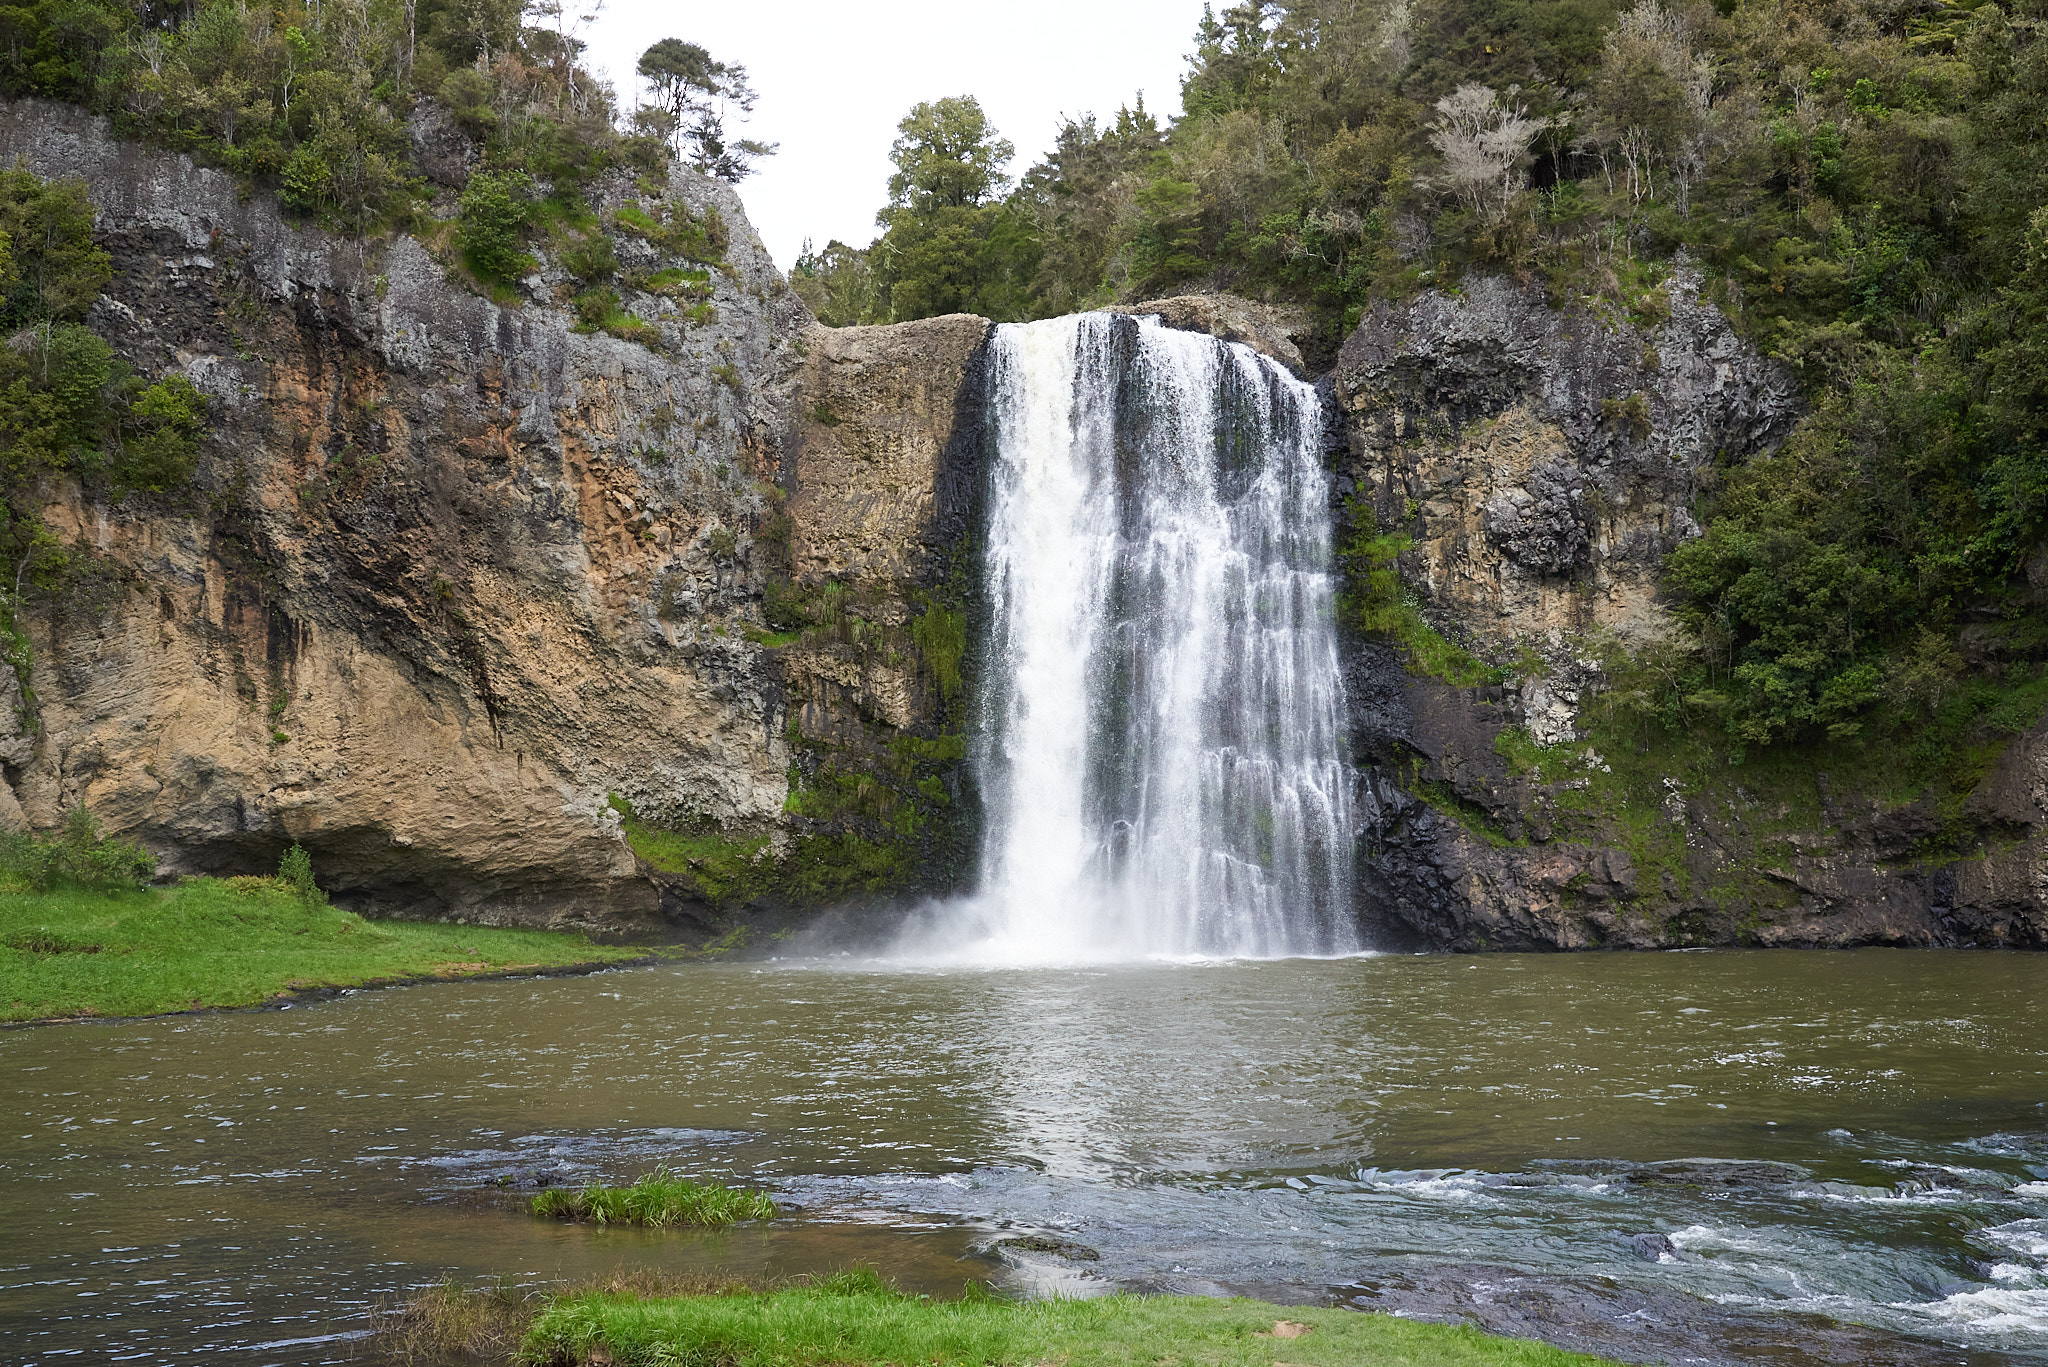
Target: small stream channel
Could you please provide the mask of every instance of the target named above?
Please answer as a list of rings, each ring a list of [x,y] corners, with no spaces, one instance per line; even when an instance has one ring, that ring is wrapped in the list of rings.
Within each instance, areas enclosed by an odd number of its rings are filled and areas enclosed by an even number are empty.
[[[308,1363],[351,1360],[371,1301],[448,1276],[556,1281],[636,1262],[776,1275],[871,1262],[912,1288],[945,1292],[969,1278],[1078,1295],[1120,1286],[1342,1301],[1545,1336],[1644,1362],[2048,1363],[2048,956],[1862,951],[1332,960],[938,972],[860,963],[730,963],[370,992],[284,1010],[19,1029],[0,1034],[9,1123],[0,1144],[0,1356],[9,1362]],[[531,1183],[630,1177],[658,1164],[770,1186],[791,1214],[772,1225],[711,1234],[592,1229],[531,1220],[512,1204]],[[1033,1232],[1086,1247],[1096,1259],[994,1245]]]

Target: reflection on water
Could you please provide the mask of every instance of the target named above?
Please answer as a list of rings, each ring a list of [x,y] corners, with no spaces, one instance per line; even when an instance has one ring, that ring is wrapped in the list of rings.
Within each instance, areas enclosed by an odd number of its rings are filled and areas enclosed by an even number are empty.
[[[1360,959],[949,974],[862,965],[724,964],[366,993],[300,1009],[13,1031],[0,1036],[0,1069],[17,1121],[0,1136],[0,1335],[10,1358],[312,1362],[340,1358],[368,1299],[450,1274],[569,1278],[636,1261],[776,1274],[868,1261],[928,1290],[1002,1271],[978,1252],[1008,1227],[1056,1231],[1101,1253],[1086,1275],[1145,1286],[1323,1288],[1435,1266],[1477,1264],[1792,1310],[1972,1345],[1999,1360],[2048,1358],[2048,957],[1874,952]],[[711,1236],[595,1230],[527,1220],[493,1184],[629,1176],[657,1164],[771,1184],[799,1218]],[[1009,1258],[1016,1282],[1078,1284],[1058,1258]]]

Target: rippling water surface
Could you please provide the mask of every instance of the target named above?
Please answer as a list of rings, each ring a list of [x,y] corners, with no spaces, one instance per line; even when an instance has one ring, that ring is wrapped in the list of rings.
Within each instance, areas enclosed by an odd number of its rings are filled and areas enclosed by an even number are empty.
[[[375,1297],[451,1275],[557,1279],[640,1262],[777,1274],[872,1261],[911,1286],[942,1291],[969,1277],[1082,1293],[1110,1285],[1348,1297],[1453,1271],[1462,1298],[1496,1272],[1805,1326],[1813,1314],[1891,1335],[1919,1361],[2048,1362],[2048,957],[1865,951],[1341,960],[940,973],[854,963],[685,965],[557,979],[372,991],[297,1009],[26,1029],[0,1034],[10,1124],[0,1142],[0,1354],[8,1360],[319,1362],[343,1358]],[[497,1184],[630,1177],[658,1163],[770,1185],[793,1218],[724,1234],[655,1234],[529,1220]],[[1093,1262],[989,1247],[1020,1232],[1050,1232],[1100,1253]],[[1646,1334],[1641,1359],[1672,1355]]]

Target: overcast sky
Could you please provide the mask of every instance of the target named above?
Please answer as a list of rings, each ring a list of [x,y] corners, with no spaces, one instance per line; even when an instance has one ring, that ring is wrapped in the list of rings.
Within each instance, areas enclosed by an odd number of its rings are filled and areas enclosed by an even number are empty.
[[[716,59],[744,63],[760,96],[755,115],[738,133],[781,144],[781,151],[739,186],[751,220],[779,264],[787,271],[806,237],[864,245],[875,235],[874,215],[884,202],[894,127],[915,102],[972,93],[1018,151],[1011,173],[1021,172],[1049,147],[1062,114],[1111,116],[1142,89],[1147,107],[1162,117],[1178,113],[1178,81],[1202,10],[1201,0],[1039,0],[1030,4],[980,4],[951,0],[761,0],[712,6],[685,6],[646,0],[611,0],[588,31],[590,62],[610,76],[624,108],[634,104],[637,56],[652,42],[667,35],[702,44]]]

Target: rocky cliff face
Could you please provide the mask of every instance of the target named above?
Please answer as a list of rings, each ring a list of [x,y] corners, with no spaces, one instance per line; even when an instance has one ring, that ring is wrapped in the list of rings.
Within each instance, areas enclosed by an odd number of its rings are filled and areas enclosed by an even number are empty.
[[[715,270],[621,235],[622,266],[702,275],[694,300],[627,290],[627,337],[578,327],[566,276],[545,260],[514,303],[467,286],[434,232],[358,245],[291,222],[228,177],[118,141],[75,109],[0,105],[0,154],[86,181],[119,272],[92,321],[140,370],[183,372],[208,395],[212,430],[190,498],[97,503],[74,484],[48,488],[45,522],[93,559],[70,591],[31,603],[33,715],[0,749],[0,821],[49,828],[78,803],[162,855],[165,871],[266,871],[297,840],[340,901],[374,911],[714,936],[968,880],[979,819],[965,756],[977,618],[984,319],[952,316],[889,328],[823,329],[788,292],[726,186],[679,170],[659,186],[622,175],[597,187],[598,212],[725,226]],[[1850,775],[1762,785],[1643,768],[1658,756],[1588,751],[1581,705],[1604,688],[1602,643],[1648,644],[1669,630],[1656,576],[1713,464],[1771,448],[1796,417],[1790,381],[1746,348],[1683,273],[1634,320],[1564,313],[1501,281],[1375,310],[1345,342],[1328,379],[1342,524],[1410,538],[1399,568],[1422,621],[1479,663],[1480,682],[1459,687],[1383,640],[1347,644],[1362,799],[1360,898],[1384,942],[1460,949],[1679,944],[2042,943],[2048,926],[2048,730],[2038,728],[1993,757],[1962,807],[1878,801]],[[1316,363],[1304,319],[1220,295],[1135,305],[1172,323],[1247,342],[1305,373]],[[451,185],[467,165],[459,137],[430,120],[415,132],[442,148]]]
[[[74,487],[49,489],[48,523],[98,556],[99,601],[42,604],[32,628],[40,721],[7,743],[0,815],[47,827],[78,802],[163,855],[166,871],[266,870],[290,841],[304,842],[336,896],[352,905],[487,919],[614,926],[654,918],[659,897],[619,834],[614,791],[647,811],[767,825],[782,819],[788,766],[776,679],[744,631],[758,620],[761,480],[773,474],[804,315],[754,238],[734,197],[721,184],[680,171],[655,197],[673,212],[720,210],[731,234],[707,321],[645,296],[637,305],[660,334],[659,349],[573,328],[543,275],[528,280],[525,306],[503,307],[456,283],[450,269],[412,236],[362,246],[284,221],[268,197],[244,197],[230,177],[110,139],[101,123],[65,107],[26,103],[0,108],[0,153],[46,175],[84,178],[119,273],[93,322],[139,368],[183,371],[208,395],[214,431],[191,499],[94,506]],[[609,200],[643,196],[622,178]]]
[[[1699,769],[1670,748],[1628,738],[1606,755],[1584,744],[1579,705],[1614,684],[1599,665],[1607,646],[1649,646],[1673,630],[1657,589],[1663,557],[1695,528],[1688,507],[1716,461],[1741,461],[1781,442],[1797,414],[1791,379],[1747,348],[1682,269],[1642,318],[1610,321],[1547,308],[1538,292],[1493,280],[1373,313],[1344,344],[1331,381],[1345,436],[1342,518],[1410,535],[1401,573],[1431,625],[1496,668],[1493,681],[1460,688],[1374,641],[1351,642],[1355,737],[1366,793],[1360,880],[1384,942],[1461,949],[1572,949],[1598,946],[1936,944],[2048,944],[2048,727],[2012,741],[1954,813],[1931,797],[1888,802],[1865,787],[1876,775]]]

